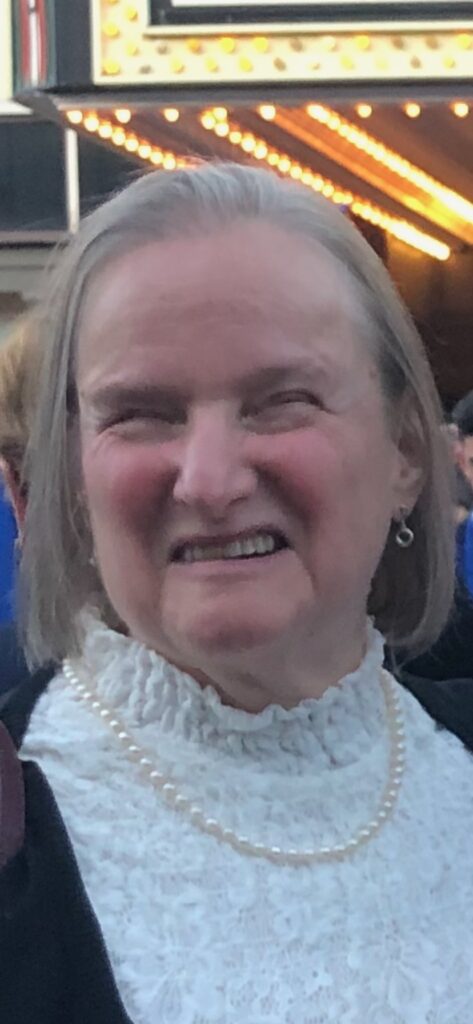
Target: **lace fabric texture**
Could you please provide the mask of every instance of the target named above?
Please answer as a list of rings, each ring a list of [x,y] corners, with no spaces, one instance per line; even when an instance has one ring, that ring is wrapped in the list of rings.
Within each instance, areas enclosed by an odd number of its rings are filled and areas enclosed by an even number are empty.
[[[374,839],[345,862],[294,868],[249,859],[197,830],[164,803],[123,753],[109,728],[75,697],[59,673],[36,707],[22,754],[39,762],[49,778],[73,843],[82,875],[103,932],[124,1004],[136,1024],[391,1024],[471,1024],[473,981],[473,867],[472,863],[473,761],[456,737],[438,729],[410,694],[401,692],[407,732],[407,769],[395,815]],[[361,667],[317,700],[306,700],[290,711],[274,706],[254,716],[223,705],[212,688],[202,690],[194,681],[139,644],[88,619],[84,656],[103,700],[116,709],[148,753],[165,765],[184,791],[222,823],[264,843],[301,847],[345,841],[374,814],[386,779],[389,755],[384,703],[379,683],[383,641],[370,626],[368,650]]]

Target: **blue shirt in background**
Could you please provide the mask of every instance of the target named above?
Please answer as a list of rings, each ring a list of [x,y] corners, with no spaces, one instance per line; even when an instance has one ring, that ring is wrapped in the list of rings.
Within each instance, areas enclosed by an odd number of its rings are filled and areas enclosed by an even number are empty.
[[[14,586],[15,564],[15,549],[14,544],[16,537],[16,529],[14,516],[10,504],[7,499],[3,486],[0,481],[0,623],[12,622],[14,615]]]

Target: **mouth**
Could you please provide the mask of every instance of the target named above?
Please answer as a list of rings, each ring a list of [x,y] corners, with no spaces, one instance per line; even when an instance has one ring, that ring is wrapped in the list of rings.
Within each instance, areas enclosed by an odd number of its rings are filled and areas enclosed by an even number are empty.
[[[261,530],[232,537],[216,537],[202,538],[177,544],[171,552],[171,562],[189,564],[207,561],[227,561],[264,559],[290,547],[286,538],[280,531],[266,530]]]

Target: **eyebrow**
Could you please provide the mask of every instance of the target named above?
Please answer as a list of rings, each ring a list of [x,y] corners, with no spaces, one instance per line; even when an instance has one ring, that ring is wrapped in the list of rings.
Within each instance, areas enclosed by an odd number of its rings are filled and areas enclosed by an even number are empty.
[[[244,391],[254,392],[280,386],[294,379],[306,379],[310,380],[326,378],[334,368],[333,364],[327,361],[316,363],[308,359],[297,359],[281,364],[262,368],[243,376],[239,381],[239,385]]]
[[[158,385],[147,383],[138,382],[133,384],[110,383],[89,392],[82,389],[78,392],[81,399],[98,411],[103,411],[138,404],[151,405],[159,401],[185,401],[190,396],[180,388],[172,385]]]
[[[147,382],[123,383],[107,383],[89,393],[80,390],[80,397],[99,411],[136,404],[150,405],[158,401],[169,402],[173,401],[186,402],[190,400],[191,394],[188,388],[172,384],[151,384]],[[236,389],[250,394],[281,385],[292,379],[325,379],[334,369],[334,365],[324,360],[324,364],[317,364],[307,359],[300,359],[277,365],[264,367],[243,375],[236,380]]]

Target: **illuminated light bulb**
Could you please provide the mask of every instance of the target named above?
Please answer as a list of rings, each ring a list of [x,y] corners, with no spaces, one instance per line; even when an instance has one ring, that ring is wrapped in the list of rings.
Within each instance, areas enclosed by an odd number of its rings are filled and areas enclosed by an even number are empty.
[[[362,34],[355,37],[355,43],[358,49],[365,51],[369,50],[371,47],[371,40],[369,36],[364,34]]]
[[[200,119],[203,127],[207,130],[213,130],[216,124],[214,116],[209,112],[202,114]]]
[[[87,131],[92,132],[97,132],[99,125],[99,120],[97,116],[92,114],[90,114],[85,117],[83,124]]]
[[[98,131],[99,136],[104,139],[108,139],[111,138],[113,129],[110,123],[105,122],[100,124]]]
[[[271,151],[268,155],[267,160],[268,164],[273,167],[277,166],[277,165],[279,161],[279,157],[278,153],[272,152]]]
[[[258,36],[253,39],[253,45],[255,49],[258,53],[267,53],[269,46],[269,42],[266,36]]]
[[[460,101],[452,103],[451,109],[455,116],[459,118],[464,118],[468,116],[470,109],[468,103]]]
[[[185,66],[182,60],[176,56],[172,56],[170,62],[171,71],[175,74],[180,74],[185,70]]]
[[[114,145],[119,146],[124,145],[126,138],[125,132],[121,128],[117,128],[112,131],[111,138]]]
[[[158,149],[153,149],[151,153],[150,159],[153,164],[157,166],[161,165],[163,161],[163,156],[162,152]]]
[[[162,113],[165,119],[170,123],[174,123],[178,121],[180,116],[179,110],[175,108],[165,108]]]
[[[356,105],[355,109],[358,116],[363,119],[367,119],[372,115],[373,109],[371,105],[367,103],[360,103]]]
[[[259,114],[264,120],[269,121],[273,120],[276,115],[276,107],[271,104],[262,104],[257,108]]]
[[[243,137],[241,131],[237,130],[231,130],[229,136],[229,140],[232,144],[236,145],[240,145]]]
[[[306,112],[314,119],[322,123],[326,123],[330,117],[330,113],[325,108],[318,104],[309,104],[306,108]]]
[[[219,137],[224,138],[228,136],[230,132],[229,124],[225,122],[221,122],[216,125],[214,130],[216,135]]]
[[[114,111],[114,115],[117,120],[122,124],[127,124],[131,119],[131,111],[126,108],[119,108]]]
[[[219,65],[216,59],[211,54],[205,58],[205,66],[207,71],[211,73],[215,73],[219,69]]]
[[[473,43],[473,36],[469,33],[460,33],[457,37],[457,43],[460,49],[467,50],[471,48]]]
[[[67,112],[66,116],[68,120],[71,124],[78,124],[82,123],[83,115],[82,111],[78,110],[71,110]]]
[[[139,47],[136,41],[128,40],[125,45],[125,50],[127,55],[131,57],[135,56],[139,51]]]
[[[251,72],[253,69],[253,64],[250,58],[246,55],[242,55],[239,60],[239,66],[241,71],[246,72]]]
[[[228,112],[227,108],[223,107],[216,107],[212,109],[212,113],[215,119],[219,122],[226,121],[228,116]]]
[[[341,122],[339,116],[335,114],[329,116],[327,123],[328,127],[335,132],[339,127]]]
[[[121,66],[117,59],[109,58],[104,61],[103,66],[103,70],[105,74],[111,76],[119,74],[121,70]]]
[[[312,183],[312,187],[315,191],[319,192],[323,190],[324,185],[324,181],[318,176],[316,176],[313,181]]]
[[[256,144],[254,138],[251,136],[246,136],[242,138],[241,145],[242,149],[249,154],[253,152]]]
[[[291,160],[286,156],[281,156],[278,161],[278,167],[282,174],[287,174],[291,167]]]
[[[232,37],[227,37],[229,36],[220,38],[220,47],[224,53],[229,54],[233,53],[235,49],[236,45],[236,40]]]
[[[302,176],[302,168],[298,165],[296,164],[291,167],[290,172],[290,176],[295,180],[300,180]]]
[[[323,185],[322,192],[322,194],[327,198],[331,198],[334,194],[335,190],[333,185],[328,182]]]
[[[421,113],[421,108],[419,104],[415,102],[407,102],[403,107],[404,112],[409,118],[414,119],[418,117]]]
[[[141,143],[138,148],[138,155],[143,159],[148,160],[151,155],[151,145],[148,143]]]
[[[128,4],[125,9],[125,17],[131,21],[136,20],[138,16],[138,10],[134,5]]]
[[[268,153],[268,149],[265,143],[259,142],[256,146],[254,151],[254,155],[256,159],[265,159]]]
[[[176,159],[173,154],[164,154],[163,161],[163,168],[166,170],[174,170],[176,167]]]
[[[304,171],[301,176],[301,182],[305,185],[309,187],[311,187],[313,183],[313,176],[312,172],[308,171]]]
[[[102,27],[103,34],[109,38],[113,38],[119,36],[119,29],[118,25],[114,22],[110,21],[105,23]]]
[[[127,136],[125,142],[125,148],[130,152],[137,152],[139,145],[138,139],[134,136]]]

